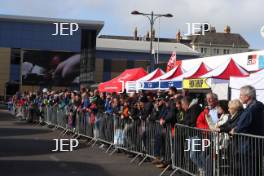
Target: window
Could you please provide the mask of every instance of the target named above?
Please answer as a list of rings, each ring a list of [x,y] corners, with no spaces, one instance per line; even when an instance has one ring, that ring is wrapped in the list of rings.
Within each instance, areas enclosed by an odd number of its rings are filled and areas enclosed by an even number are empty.
[[[219,55],[219,50],[220,49],[214,48],[213,53],[214,51],[214,55]]]
[[[216,55],[217,50],[215,47],[213,50],[214,55],[215,53]]]
[[[229,49],[224,49],[224,54],[229,54]]]
[[[207,48],[201,48],[201,52],[202,54],[206,54],[207,52]]]

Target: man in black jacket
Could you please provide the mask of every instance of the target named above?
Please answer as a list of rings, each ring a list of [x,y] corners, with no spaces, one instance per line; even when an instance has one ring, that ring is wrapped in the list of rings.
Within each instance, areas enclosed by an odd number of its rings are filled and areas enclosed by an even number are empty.
[[[254,87],[249,85],[247,86],[243,86],[240,90],[240,99],[242,103],[246,105],[246,108],[240,116],[236,127],[232,131],[239,133],[245,133],[257,135],[264,136],[264,104],[256,100],[256,91]],[[262,175],[263,149],[263,140],[259,137],[254,137],[235,135],[239,143],[237,147],[238,149],[240,159],[239,166],[239,175],[244,176],[248,175],[255,176]]]
[[[254,87],[250,86],[245,86],[240,89],[240,99],[242,103],[246,105],[246,108],[240,117],[236,127],[234,128],[234,132],[241,133],[247,133],[251,134],[264,136],[264,104],[256,100],[256,91]]]
[[[177,110],[175,102],[175,97],[177,93],[177,89],[174,87],[170,87],[168,93],[169,96],[167,100],[168,102],[168,112],[166,116],[164,118],[164,124],[169,124],[174,125],[176,122],[176,118]]]
[[[198,106],[198,101],[194,99],[193,101],[190,97],[186,96],[187,97],[183,97],[181,101],[182,103],[182,107],[185,112],[184,115],[184,124],[191,127],[196,127],[196,121],[199,115],[202,111],[202,109],[199,104]]]
[[[155,122],[159,122],[161,118],[164,118],[166,116],[168,109],[165,104],[165,101],[163,97],[159,98],[155,101],[154,106],[154,107],[150,116],[149,120]]]

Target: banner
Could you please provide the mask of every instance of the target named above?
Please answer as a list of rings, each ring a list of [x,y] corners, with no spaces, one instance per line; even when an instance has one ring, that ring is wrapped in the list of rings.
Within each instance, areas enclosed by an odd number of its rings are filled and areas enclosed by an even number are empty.
[[[154,89],[158,89],[159,87],[159,82],[143,82],[143,89],[150,89],[150,90]]]
[[[209,89],[210,87],[207,82],[208,79],[206,78],[201,78],[197,79],[187,79],[183,80],[183,88],[186,89]]]
[[[183,88],[182,87],[182,81],[161,81],[160,84],[160,88],[163,89],[169,89],[171,87],[175,87],[179,89]]]

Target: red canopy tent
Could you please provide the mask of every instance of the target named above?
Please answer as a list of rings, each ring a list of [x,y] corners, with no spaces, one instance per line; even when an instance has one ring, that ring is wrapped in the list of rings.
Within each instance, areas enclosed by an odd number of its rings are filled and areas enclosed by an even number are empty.
[[[153,82],[163,80],[170,80],[183,74],[185,71],[182,67],[182,65],[179,65],[177,66],[168,72],[163,75],[160,75],[162,76],[156,78],[152,80],[151,81]]]
[[[116,93],[121,92],[123,91],[125,87],[125,83],[128,81],[134,81],[139,79],[148,74],[143,68],[135,68],[133,69],[127,69],[118,76],[109,81],[99,84],[98,88],[99,92],[111,92],[109,93],[118,92]]]
[[[230,78],[230,76],[234,76],[241,77],[247,76],[250,74],[247,71],[236,63],[235,62],[233,59],[229,59],[231,60],[225,64],[222,65],[207,73],[201,76],[201,78],[213,78],[225,80],[229,80]]]
[[[151,81],[163,75],[164,73],[164,71],[162,69],[158,68],[157,69],[145,76],[137,80],[138,81]]]
[[[186,78],[189,79],[193,79],[201,77],[203,75],[204,75],[212,70],[211,68],[210,68],[202,62],[195,72],[196,73],[194,73],[190,76]]]

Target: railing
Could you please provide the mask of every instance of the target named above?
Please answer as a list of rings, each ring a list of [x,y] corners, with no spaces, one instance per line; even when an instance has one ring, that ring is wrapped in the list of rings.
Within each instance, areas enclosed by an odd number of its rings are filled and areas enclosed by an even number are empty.
[[[172,155],[174,157],[173,164],[174,172],[170,175],[172,175],[177,171],[181,171],[192,175],[219,176],[261,176],[263,173],[263,160],[264,138],[263,136],[257,136],[246,134],[235,134],[231,136],[225,133],[219,133],[201,129],[193,128],[183,125],[177,124],[175,125],[174,148]]]
[[[143,164],[145,160],[149,158],[153,159],[157,157],[162,158],[163,162],[167,163],[168,167],[163,170],[160,175],[163,175],[171,167],[172,171],[169,175],[173,175],[177,172],[182,172],[191,175],[218,176],[263,176],[263,163],[264,137],[245,134],[235,134],[231,136],[227,134],[214,132],[207,130],[189,127],[177,123],[173,128],[170,125],[162,126],[158,123],[153,121],[146,121],[138,119],[126,118],[125,119],[113,114],[99,112],[95,115],[86,111],[79,111],[71,109],[66,106],[62,108],[49,106],[36,109],[26,106],[14,108],[14,113],[18,116],[23,118],[29,121],[43,123],[49,126],[62,129],[61,134],[72,134],[74,138],[85,137],[90,139],[89,143],[93,146],[98,143],[107,145],[106,152],[112,154],[120,149],[135,155],[131,160],[131,164],[135,162],[137,158],[140,159],[138,163],[139,166]]]

